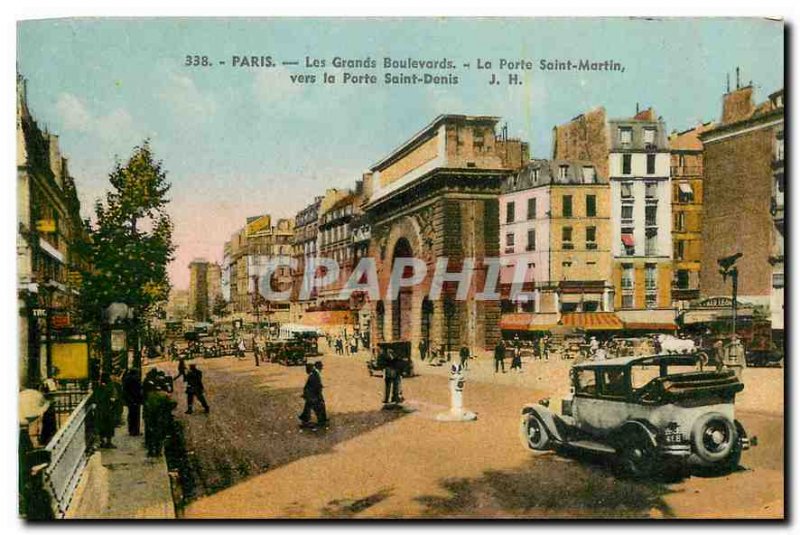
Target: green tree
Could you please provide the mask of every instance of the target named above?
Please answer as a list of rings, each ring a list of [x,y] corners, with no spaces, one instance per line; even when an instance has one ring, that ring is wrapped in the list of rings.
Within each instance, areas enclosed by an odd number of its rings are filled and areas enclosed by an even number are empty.
[[[124,164],[117,161],[109,177],[111,188],[106,194],[105,203],[98,200],[95,206],[95,222],[89,225],[90,240],[87,249],[90,267],[84,275],[82,294],[84,320],[98,327],[102,319],[102,311],[113,302],[126,303],[135,312],[131,327],[136,362],[140,362],[140,351],[138,339],[142,319],[150,313],[156,304],[167,300],[170,288],[166,265],[173,259],[175,247],[172,241],[173,224],[166,209],[169,202],[167,195],[170,186],[161,162],[155,160],[149,142],[145,141],[142,145],[135,147],[129,160]]]

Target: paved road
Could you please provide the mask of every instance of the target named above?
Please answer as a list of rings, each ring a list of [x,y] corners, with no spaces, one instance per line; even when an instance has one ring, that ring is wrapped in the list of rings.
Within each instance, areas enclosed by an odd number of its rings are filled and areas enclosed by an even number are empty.
[[[488,362],[476,361],[465,392],[465,406],[479,413],[478,421],[470,423],[444,423],[434,420],[437,413],[446,409],[448,398],[445,370],[421,366],[422,375],[404,382],[405,394],[414,412],[408,414],[380,411],[381,379],[368,377],[362,358],[325,356],[326,397],[333,424],[329,431],[300,431],[295,419],[302,406],[303,369],[267,364],[256,369],[251,358],[240,361],[230,358],[197,361],[204,372],[212,414],[179,415],[186,424],[195,482],[185,518],[274,517],[567,517],[663,517],[780,517],[783,510],[783,443],[782,370],[752,370],[738,415],[750,433],[759,436],[760,446],[744,454],[742,470],[724,477],[708,478],[694,475],[678,483],[641,483],[619,480],[602,460],[570,459],[551,453],[536,455],[522,449],[518,435],[518,410],[522,404],[562,392],[568,362],[533,363],[520,375],[493,375]]]

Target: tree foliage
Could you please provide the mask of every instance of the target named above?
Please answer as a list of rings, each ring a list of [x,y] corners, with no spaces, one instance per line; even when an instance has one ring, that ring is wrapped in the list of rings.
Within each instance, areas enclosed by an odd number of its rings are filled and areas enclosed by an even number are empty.
[[[149,142],[145,141],[142,145],[135,147],[130,158],[123,166],[118,160],[109,176],[111,188],[106,194],[105,202],[97,201],[95,208],[95,222],[89,225],[90,239],[88,246],[89,270],[84,275],[82,299],[88,321],[99,321],[102,310],[115,301],[132,306],[139,316],[147,313],[155,304],[166,300],[170,289],[167,266],[173,257],[175,247],[172,241],[173,224],[166,210],[169,200],[167,196],[170,186],[161,162],[155,160]]]

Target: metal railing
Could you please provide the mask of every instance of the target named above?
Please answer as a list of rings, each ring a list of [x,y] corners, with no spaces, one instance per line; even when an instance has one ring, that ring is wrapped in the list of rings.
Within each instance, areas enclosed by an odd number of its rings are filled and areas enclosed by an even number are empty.
[[[55,509],[54,513],[57,518],[63,518],[71,501],[81,475],[88,459],[94,433],[93,418],[94,405],[91,401],[91,393],[87,393],[77,406],[69,418],[47,445],[45,449],[50,453],[50,462],[45,471],[45,485],[52,498]]]

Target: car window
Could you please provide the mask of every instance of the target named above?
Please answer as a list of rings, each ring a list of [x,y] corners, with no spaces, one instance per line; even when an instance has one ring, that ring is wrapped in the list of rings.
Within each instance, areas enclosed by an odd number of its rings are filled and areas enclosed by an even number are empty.
[[[635,365],[631,367],[631,385],[634,390],[642,388],[655,378],[659,377],[660,370],[658,366],[637,366]]]
[[[606,396],[624,398],[627,394],[627,387],[624,369],[620,369],[610,368],[601,371],[602,390],[602,394]]]
[[[577,394],[592,395],[597,395],[597,389],[596,378],[594,369],[577,370],[576,391]]]

